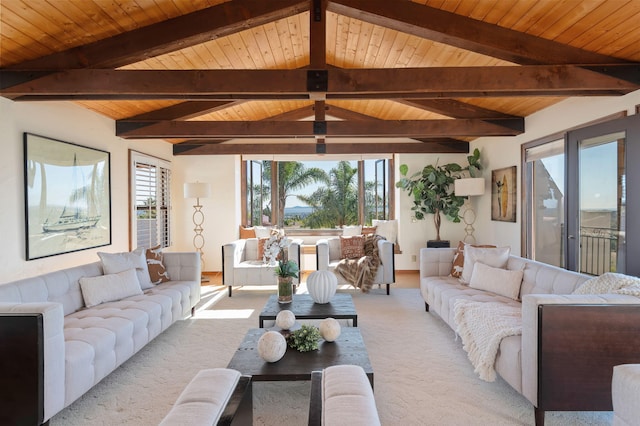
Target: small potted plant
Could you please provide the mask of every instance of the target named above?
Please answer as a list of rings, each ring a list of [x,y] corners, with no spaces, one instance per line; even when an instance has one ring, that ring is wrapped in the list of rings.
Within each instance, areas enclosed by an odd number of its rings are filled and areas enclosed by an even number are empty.
[[[298,278],[299,271],[299,267],[294,261],[286,259],[286,256],[282,256],[282,259],[277,262],[275,269],[275,273],[278,278],[278,303],[288,303],[292,302],[293,294],[293,278]]]

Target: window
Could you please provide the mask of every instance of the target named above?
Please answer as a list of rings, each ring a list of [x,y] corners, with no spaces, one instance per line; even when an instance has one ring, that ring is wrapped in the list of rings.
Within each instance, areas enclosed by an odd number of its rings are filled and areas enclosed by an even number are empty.
[[[243,223],[247,225],[276,225],[289,230],[300,229],[334,229],[341,226],[361,224],[370,225],[373,219],[391,219],[392,215],[389,189],[392,178],[392,160],[388,158],[329,160],[279,161],[252,159],[243,158],[243,166],[244,192]]]
[[[636,275],[640,274],[640,265],[627,260],[637,258],[640,253],[640,241],[637,237],[640,227],[640,192],[627,190],[640,184],[640,174],[637,167],[628,167],[640,163],[640,116],[636,115],[602,122],[579,129],[570,130],[555,137],[523,145],[525,186],[524,251],[527,257],[596,276],[606,272],[616,272]]]
[[[171,171],[169,162],[130,150],[131,166],[130,176],[131,196],[131,211],[130,215],[131,233],[131,248],[140,247],[154,247],[159,245],[164,248],[171,244],[170,231],[171,208],[170,203]]]

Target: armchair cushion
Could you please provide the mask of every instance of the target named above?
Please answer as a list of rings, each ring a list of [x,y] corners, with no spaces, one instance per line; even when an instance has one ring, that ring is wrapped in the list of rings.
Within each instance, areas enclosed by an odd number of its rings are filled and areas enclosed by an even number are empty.
[[[340,237],[341,258],[347,259],[351,259],[363,257],[365,255],[364,248],[364,238],[360,234],[355,236],[345,237]]]

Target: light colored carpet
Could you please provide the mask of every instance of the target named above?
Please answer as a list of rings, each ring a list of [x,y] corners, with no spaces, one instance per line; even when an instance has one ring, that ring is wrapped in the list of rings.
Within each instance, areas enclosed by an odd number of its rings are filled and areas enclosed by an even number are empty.
[[[358,323],[368,349],[375,376],[375,397],[382,424],[388,425],[534,425],[533,406],[499,378],[493,383],[484,382],[473,373],[473,369],[452,330],[437,317],[424,311],[424,305],[418,289],[393,288],[389,297],[381,289],[365,295],[351,290],[359,317]],[[257,327],[259,313],[270,291],[235,290],[232,298],[226,297],[226,290],[207,294],[195,318],[177,322],[81,398],[51,420],[51,426],[124,425],[156,425],[165,415],[183,388],[200,369],[226,366],[247,329]],[[309,382],[263,382],[254,384],[254,425],[307,425]],[[613,416],[611,412],[547,412],[546,425],[609,425]]]

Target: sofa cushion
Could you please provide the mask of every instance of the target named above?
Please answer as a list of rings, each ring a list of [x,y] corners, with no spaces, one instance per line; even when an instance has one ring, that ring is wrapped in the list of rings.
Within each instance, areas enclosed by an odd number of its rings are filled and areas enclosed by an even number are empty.
[[[476,247],[466,244],[464,250],[464,266],[460,280],[464,283],[469,284],[473,271],[473,267],[476,261],[478,261],[492,267],[501,268],[505,268],[509,259],[510,253],[510,247],[485,248],[481,247]]]
[[[163,256],[160,245],[146,250],[146,259],[148,267],[148,271],[150,276],[151,283],[155,285],[164,282],[170,281],[170,278],[163,263]]]
[[[95,306],[107,302],[119,300],[133,295],[142,294],[142,290],[134,269],[130,269],[122,272],[93,277],[82,277],[79,281],[86,307]]]
[[[461,278],[464,265],[464,249],[466,245],[463,241],[459,241],[453,260],[452,266],[450,274],[452,277]],[[473,247],[490,248],[495,248],[495,245],[472,245]]]
[[[362,227],[361,225],[357,225],[349,226],[345,225],[344,227],[343,225],[343,233],[342,235],[346,237],[351,236],[357,236],[362,234]]]
[[[523,270],[512,271],[504,269],[491,267],[480,262],[475,262],[469,285],[469,287],[487,291],[517,300],[519,295],[521,285],[524,272]]]
[[[130,269],[135,269],[142,290],[153,287],[149,273],[144,249],[140,247],[131,252],[112,253],[98,252],[98,256],[100,257],[102,263],[104,274],[115,274]]]
[[[365,255],[364,250],[364,240],[363,236],[357,235],[358,236],[344,237],[340,236],[341,257],[347,259],[360,258]]]

